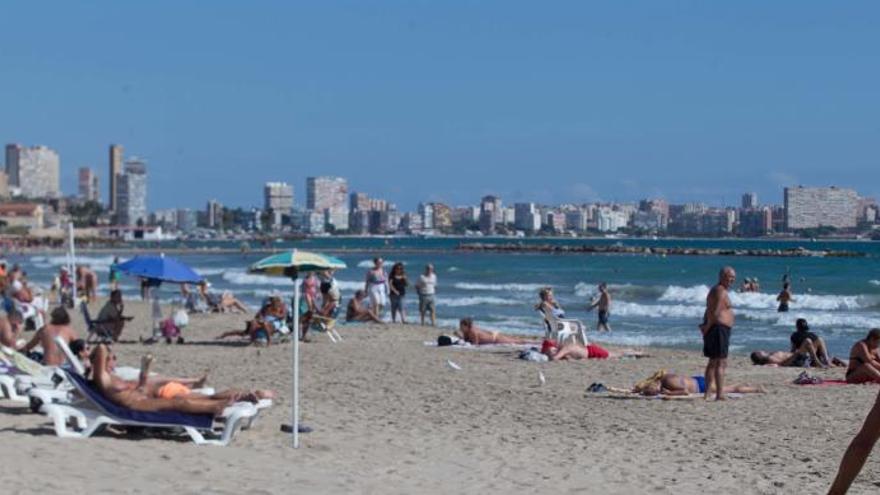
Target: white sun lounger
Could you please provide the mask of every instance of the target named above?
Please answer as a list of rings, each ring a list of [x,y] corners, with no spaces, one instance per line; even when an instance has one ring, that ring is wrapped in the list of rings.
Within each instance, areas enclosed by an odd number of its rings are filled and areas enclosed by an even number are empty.
[[[175,412],[149,412],[135,411],[118,405],[111,402],[95,389],[80,375],[64,370],[68,380],[74,387],[83,400],[75,405],[55,404],[44,405],[43,410],[52,421],[57,436],[63,438],[87,438],[107,425],[118,425],[183,430],[197,445],[229,445],[238,429],[247,429],[252,425],[260,410],[271,405],[271,400],[263,401],[259,404],[243,403],[236,403],[225,409],[220,417],[222,426],[215,427],[215,419],[209,415],[198,415]]]

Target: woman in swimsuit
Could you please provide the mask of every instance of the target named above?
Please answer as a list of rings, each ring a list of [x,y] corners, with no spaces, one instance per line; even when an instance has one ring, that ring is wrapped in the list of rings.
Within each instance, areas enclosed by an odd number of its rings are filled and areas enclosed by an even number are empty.
[[[459,330],[456,333],[461,339],[474,345],[501,344],[522,344],[534,342],[534,340],[530,340],[518,337],[515,337],[502,334],[498,331],[490,331],[481,329],[475,324],[471,318],[464,318],[460,320]]]
[[[846,382],[855,384],[859,383],[876,382],[880,383],[880,357],[877,352],[880,342],[880,329],[871,329],[867,335],[866,338],[855,343],[851,349],[849,365],[846,374]]]
[[[381,318],[383,308],[386,304],[386,296],[388,292],[388,282],[386,273],[383,267],[384,260],[378,257],[373,260],[374,264],[373,268],[366,273],[365,290],[370,299],[372,312]]]
[[[696,394],[706,394],[706,384],[705,377],[701,376],[696,376],[690,377],[674,374],[658,373],[653,380],[638,383],[634,386],[632,392],[647,396],[663,395],[670,396],[686,396]],[[756,387],[748,385],[730,385],[723,388],[723,393],[764,393],[767,391],[762,387]]]

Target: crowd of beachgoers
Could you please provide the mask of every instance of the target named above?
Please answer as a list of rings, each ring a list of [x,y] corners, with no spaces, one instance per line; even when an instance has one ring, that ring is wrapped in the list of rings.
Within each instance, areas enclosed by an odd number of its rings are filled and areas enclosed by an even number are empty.
[[[0,283],[4,313],[0,319],[0,343],[10,353],[17,352],[45,367],[68,367],[71,354],[83,364],[86,376],[101,394],[117,405],[144,412],[172,411],[218,415],[233,402],[267,400],[275,395],[271,390],[229,390],[207,394],[197,391],[206,377],[180,378],[150,377],[151,356],[144,357],[138,378],[126,380],[114,375],[113,346],[120,343],[132,318],[126,314],[117,259],[110,269],[108,281],[109,296],[93,319],[88,306],[98,302],[99,277],[88,266],[62,267],[47,291],[31,286],[22,266],[0,263]],[[355,291],[343,309],[341,290],[332,270],[306,273],[299,283],[302,296],[294,309],[281,294],[269,296],[255,312],[228,290],[217,294],[207,282],[180,285],[180,299],[165,316],[153,292],[162,282],[144,277],[140,282],[140,299],[153,303],[153,334],[135,341],[145,345],[161,342],[185,344],[184,331],[191,315],[202,313],[230,313],[253,314],[244,328],[217,332],[216,339],[234,338],[260,346],[274,345],[296,339],[309,343],[317,331],[333,335],[338,324],[369,323],[378,324],[412,322],[403,302],[412,288],[418,298],[419,324],[436,326],[437,274],[430,263],[411,281],[403,263],[396,263],[387,271],[383,259],[376,257],[364,277],[364,287]],[[594,382],[589,392],[610,392],[671,398],[701,398],[723,402],[730,394],[765,393],[765,387],[727,382],[726,367],[736,314],[729,297],[737,277],[733,267],[724,267],[708,296],[703,321],[698,324],[707,364],[704,372],[691,375],[660,371],[624,390]],[[649,357],[648,353],[631,349],[609,350],[587,337],[589,327],[562,308],[550,286],[539,290],[534,308],[544,314],[544,338],[507,334],[482,326],[471,318],[461,318],[457,332],[438,336],[437,346],[514,346],[522,359],[533,361],[559,361]],[[854,343],[846,360],[830,354],[823,338],[812,329],[807,319],[799,318],[790,336],[790,349],[751,351],[750,358],[754,365],[805,368],[797,381],[810,384],[820,379],[809,374],[808,368],[845,368],[841,384],[880,383],[880,329],[866,329],[866,336]],[[853,480],[880,434],[880,401],[844,456],[832,493],[843,493]],[[585,303],[587,312],[596,311],[596,335],[611,331],[612,295],[607,284],[599,284],[595,298]],[[777,298],[780,312],[787,312],[796,300],[786,279]],[[82,311],[89,335],[78,335],[71,322],[71,312]],[[741,292],[760,292],[759,280],[747,278],[739,288]]]

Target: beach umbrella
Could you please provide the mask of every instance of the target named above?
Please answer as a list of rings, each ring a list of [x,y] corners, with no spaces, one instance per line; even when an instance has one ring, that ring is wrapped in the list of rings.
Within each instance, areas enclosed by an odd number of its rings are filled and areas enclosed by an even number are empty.
[[[199,274],[189,267],[175,258],[167,257],[163,254],[158,255],[136,256],[135,257],[118,265],[118,270],[128,275],[174,283],[199,283],[204,279]]]
[[[289,277],[294,285],[294,298],[293,302],[294,320],[292,357],[293,377],[292,423],[293,447],[299,448],[299,339],[300,335],[299,326],[299,311],[300,289],[297,279],[299,273],[346,268],[346,264],[340,259],[322,254],[294,249],[292,251],[279,253],[260,260],[250,266],[248,272],[254,273]]]
[[[204,279],[191,268],[174,258],[161,255],[155,255],[137,256],[116,266],[120,272],[133,276],[165,282],[182,284],[187,283],[199,283]],[[150,289],[149,293],[152,300],[152,334],[149,341],[153,341],[157,336],[159,323],[162,317],[161,309],[156,291]]]

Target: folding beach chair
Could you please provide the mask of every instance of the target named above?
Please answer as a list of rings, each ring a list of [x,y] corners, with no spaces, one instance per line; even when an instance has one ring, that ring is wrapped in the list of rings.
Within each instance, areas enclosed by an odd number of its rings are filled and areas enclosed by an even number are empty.
[[[87,342],[99,342],[108,343],[112,341],[112,334],[108,329],[95,320],[92,319],[86,301],[82,301],[80,304],[80,308],[88,333],[87,338]]]

